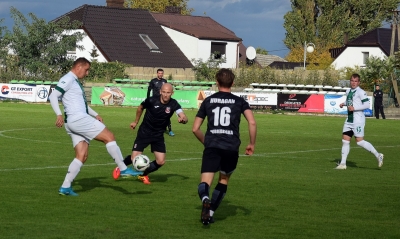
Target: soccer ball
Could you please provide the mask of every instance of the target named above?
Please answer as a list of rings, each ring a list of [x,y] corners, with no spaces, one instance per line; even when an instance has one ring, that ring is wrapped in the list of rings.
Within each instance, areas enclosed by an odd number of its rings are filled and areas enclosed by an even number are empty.
[[[133,159],[133,168],[138,171],[145,171],[150,165],[150,159],[145,155],[142,154],[137,156]]]

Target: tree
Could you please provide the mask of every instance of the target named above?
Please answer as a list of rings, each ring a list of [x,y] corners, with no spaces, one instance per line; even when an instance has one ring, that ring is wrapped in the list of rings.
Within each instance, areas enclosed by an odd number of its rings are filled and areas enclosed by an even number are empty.
[[[192,8],[188,8],[187,4],[188,0],[125,0],[124,5],[125,7],[130,8],[139,8],[148,10],[152,12],[164,13],[165,12],[165,8],[169,6],[181,7],[181,14],[184,15],[189,15],[195,10]]]
[[[363,80],[363,84],[362,86],[366,89],[373,89],[376,84],[384,83],[387,85],[391,85],[390,78],[393,71],[395,67],[395,59],[392,55],[391,57],[385,57],[382,59],[378,57],[371,57],[367,59],[365,67],[360,70],[360,75]]]
[[[268,55],[268,51],[263,48],[259,47],[256,48],[256,53],[259,54],[261,54]]]
[[[284,41],[285,45],[291,50],[296,49],[303,49],[304,42],[313,42],[316,46],[316,52],[329,48],[343,46],[345,37],[351,40],[365,33],[382,25],[383,21],[392,19],[392,10],[397,8],[400,0],[306,0],[291,0],[293,10],[284,15],[284,26],[286,30],[286,37]]]
[[[194,65],[192,69],[195,72],[196,80],[202,81],[203,80],[211,81],[215,81],[215,76],[219,69],[220,69],[220,65],[225,62],[226,62],[226,60],[225,56],[220,57],[222,58],[215,59],[215,55],[219,52],[215,52],[214,54],[210,54],[209,59],[208,57],[207,61],[203,61],[202,59],[192,59],[193,65]]]
[[[7,28],[4,26],[2,26],[4,19],[0,19],[0,58],[3,62],[6,57],[7,53],[7,47],[6,49],[7,43],[7,42],[4,38],[4,37],[6,33]]]
[[[54,78],[54,74],[59,75],[63,74],[69,71],[73,59],[67,56],[67,50],[78,48],[82,49],[84,48],[76,43],[83,39],[84,34],[78,32],[72,33],[68,32],[78,28],[82,24],[76,21],[70,23],[69,18],[64,18],[56,22],[51,22],[47,23],[45,19],[39,19],[32,13],[28,14],[31,19],[31,22],[20,12],[16,8],[11,7],[11,15],[14,20],[13,33],[6,34],[4,39],[8,44],[9,48],[17,58],[17,65],[21,71],[33,78]]]

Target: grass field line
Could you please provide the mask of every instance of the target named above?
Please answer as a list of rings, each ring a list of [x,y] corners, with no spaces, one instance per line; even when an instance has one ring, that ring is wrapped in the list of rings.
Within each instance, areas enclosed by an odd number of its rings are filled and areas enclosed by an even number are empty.
[[[58,144],[62,142],[52,141],[39,140],[23,138],[10,136],[5,135],[2,133],[9,132],[19,131],[30,130],[34,130],[45,129],[49,129],[47,128],[23,128],[19,129],[12,129],[0,131],[0,137],[8,138],[12,139],[25,140],[36,142],[51,143],[56,143]]]
[[[271,153],[253,154],[252,156],[248,156],[243,154],[239,155],[242,157],[263,157],[271,155],[271,156],[276,155],[303,153],[317,152],[326,151],[339,150],[342,148],[329,148],[329,149],[307,150],[296,151],[282,152]],[[2,169],[0,169],[0,172],[15,171],[36,170],[52,169],[63,168],[68,168],[68,166],[46,166],[48,167],[27,168]],[[191,161],[192,160],[201,160],[201,158],[180,158],[182,159],[177,159],[165,160],[168,162]],[[85,167],[93,167],[102,166],[115,165],[115,163],[106,163],[104,164],[85,164]],[[400,147],[400,145],[393,145],[389,146],[381,146],[378,148],[391,148]],[[172,152],[181,152],[179,151],[169,151]],[[361,149],[361,147],[357,147],[354,149],[358,148]]]

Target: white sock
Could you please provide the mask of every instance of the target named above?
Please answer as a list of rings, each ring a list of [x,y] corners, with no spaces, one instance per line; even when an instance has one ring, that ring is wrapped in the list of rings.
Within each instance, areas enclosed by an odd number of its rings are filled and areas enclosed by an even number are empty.
[[[341,158],[341,162],[340,164],[346,165],[347,156],[348,156],[350,149],[350,141],[349,141],[342,139],[342,143]]]
[[[372,144],[367,141],[363,140],[360,141],[356,144],[362,147],[368,151],[375,155],[376,159],[377,158],[379,157],[379,153],[377,151],[373,146]]]
[[[123,171],[127,169],[127,167],[123,161],[124,159],[123,157],[120,149],[115,140],[111,142],[107,143],[106,146],[108,152],[114,160],[118,167],[119,167],[120,171]]]
[[[63,188],[67,188],[71,187],[71,184],[74,180],[78,174],[83,164],[81,161],[75,158],[74,159],[69,166],[68,171],[66,175],[65,179],[62,185]]]
[[[208,211],[210,212],[210,216],[212,217],[214,213],[214,211],[212,210]]]

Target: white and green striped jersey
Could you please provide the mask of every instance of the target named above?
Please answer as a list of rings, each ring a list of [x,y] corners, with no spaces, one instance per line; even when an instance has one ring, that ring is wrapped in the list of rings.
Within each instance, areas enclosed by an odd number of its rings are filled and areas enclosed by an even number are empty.
[[[73,122],[87,116],[88,112],[88,107],[87,105],[85,93],[83,88],[77,77],[73,72],[69,72],[60,79],[55,89],[62,93],[62,103],[64,107],[65,118],[65,122],[70,121],[68,122]]]
[[[354,89],[350,89],[346,90],[346,100],[345,105],[354,107],[354,111],[348,111],[348,116],[346,120],[346,122],[351,123],[360,124],[358,123],[365,124],[365,119],[364,110],[370,107],[370,102],[368,97],[367,96],[366,92],[359,87],[358,87]]]

